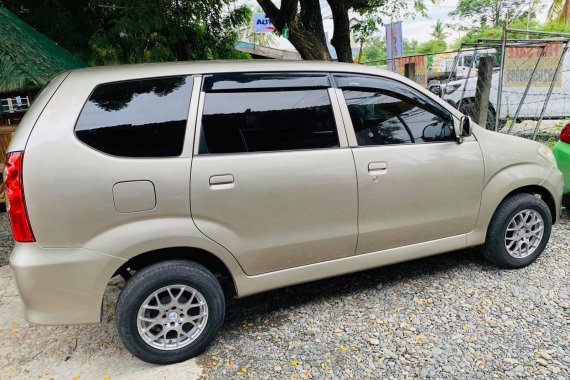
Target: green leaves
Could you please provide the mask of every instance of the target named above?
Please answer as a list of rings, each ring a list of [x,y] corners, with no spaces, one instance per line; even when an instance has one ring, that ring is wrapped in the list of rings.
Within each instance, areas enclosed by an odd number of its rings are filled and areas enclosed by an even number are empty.
[[[463,21],[468,21],[477,22],[482,27],[489,26],[495,28],[503,26],[507,20],[512,20],[520,16],[523,10],[525,11],[529,8],[524,6],[529,2],[526,0],[460,0],[456,9],[448,14],[454,16]]]
[[[246,54],[236,51],[234,47],[239,27],[245,24],[250,14],[249,10],[244,6],[237,6],[233,0],[39,0],[0,0],[0,3],[13,10],[28,23],[72,52],[80,56],[90,63],[98,65],[181,60],[237,58],[247,58]]]

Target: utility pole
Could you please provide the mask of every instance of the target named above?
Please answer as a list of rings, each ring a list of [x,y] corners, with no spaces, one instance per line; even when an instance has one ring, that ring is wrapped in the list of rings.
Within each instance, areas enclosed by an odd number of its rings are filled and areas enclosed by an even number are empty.
[[[394,57],[394,31],[393,18],[391,18],[390,23],[390,31],[391,29],[390,36],[390,40],[391,38],[390,45],[390,56],[392,60],[391,61],[389,67],[388,65],[389,70],[394,71],[396,71],[396,65]]]
[[[362,53],[363,49],[363,44],[364,42],[361,38],[360,42],[359,55],[358,53],[357,63],[360,64],[361,62]]]
[[[529,0],[528,4],[527,19],[527,28],[526,26],[527,31],[526,38],[527,40],[530,39],[530,35],[528,31],[529,29],[530,31],[530,22],[532,7],[532,1],[534,0]]]

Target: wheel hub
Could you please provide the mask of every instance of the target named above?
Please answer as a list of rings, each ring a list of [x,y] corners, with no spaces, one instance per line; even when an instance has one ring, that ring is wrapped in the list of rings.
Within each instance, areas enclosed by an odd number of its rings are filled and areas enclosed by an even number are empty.
[[[508,224],[505,234],[505,247],[509,255],[515,258],[524,258],[534,253],[540,244],[542,240],[544,232],[544,221],[540,213],[534,210],[526,209],[516,214]]]
[[[208,319],[208,307],[204,297],[199,291],[186,285],[172,285],[158,289],[149,295],[140,307],[137,316],[137,327],[139,335],[149,345],[160,350],[172,350],[184,347],[195,341],[205,329]]]

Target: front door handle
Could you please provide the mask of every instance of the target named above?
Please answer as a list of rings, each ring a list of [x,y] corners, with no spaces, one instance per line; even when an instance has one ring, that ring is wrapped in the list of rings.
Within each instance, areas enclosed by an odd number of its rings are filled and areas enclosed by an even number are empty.
[[[233,188],[234,186],[234,179],[233,175],[229,174],[225,174],[227,175],[216,175],[212,176],[209,178],[209,182],[210,188],[215,189],[226,189]]]
[[[368,165],[368,169],[369,175],[376,176],[374,175],[379,175],[387,173],[387,163],[385,162],[370,162]]]

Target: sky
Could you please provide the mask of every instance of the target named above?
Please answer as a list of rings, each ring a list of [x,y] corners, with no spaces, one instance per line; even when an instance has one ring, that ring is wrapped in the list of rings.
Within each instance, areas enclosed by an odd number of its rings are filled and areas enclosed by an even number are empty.
[[[457,20],[448,15],[452,11],[457,7],[459,0],[436,0],[436,4],[432,4],[430,0],[425,0],[427,8],[427,17],[416,16],[415,18],[402,19],[403,36],[405,39],[416,40],[420,42],[424,42],[430,39],[432,28],[438,19],[442,20],[444,24],[448,23],[452,23]],[[330,9],[325,1],[321,1],[322,10],[325,30],[332,36],[333,28]],[[461,37],[461,33],[450,28],[446,28],[447,36],[445,41],[449,44]],[[539,4],[538,21],[544,21],[548,5],[542,0]],[[293,46],[286,40],[279,38],[279,44],[282,49],[294,50]],[[242,0],[241,2],[249,5],[254,9],[258,7],[256,0]],[[278,0],[274,3],[279,4]]]
[[[402,26],[404,38],[421,42],[425,42],[431,38],[430,32],[438,19],[442,20],[445,23],[453,21],[448,13],[454,10],[458,4],[458,0],[443,0],[433,4],[426,2],[428,16],[405,19],[404,18]],[[446,28],[447,35],[446,42],[451,43],[460,37],[459,33],[449,28]]]
[[[403,23],[403,32],[404,38],[417,40],[420,42],[425,42],[431,38],[430,33],[438,18],[445,23],[452,23],[458,20],[448,15],[452,11],[457,7],[459,0],[444,0],[436,1],[436,4],[428,3],[428,0],[426,2],[428,17],[417,17],[414,19],[405,19]],[[538,10],[537,17],[540,22],[545,21],[546,12],[549,4],[544,1],[540,1],[538,5],[534,7]],[[456,31],[450,28],[446,28],[447,35],[446,42],[451,43],[457,40],[461,35]]]

